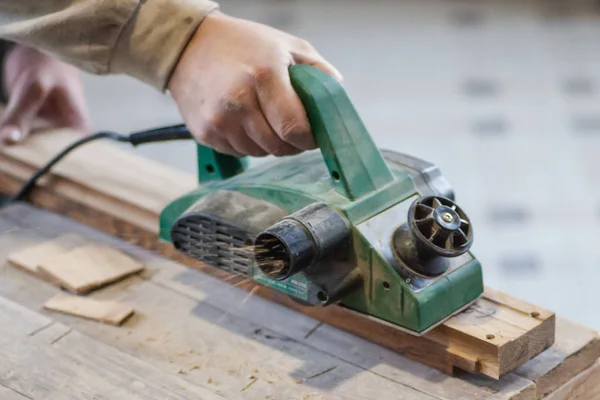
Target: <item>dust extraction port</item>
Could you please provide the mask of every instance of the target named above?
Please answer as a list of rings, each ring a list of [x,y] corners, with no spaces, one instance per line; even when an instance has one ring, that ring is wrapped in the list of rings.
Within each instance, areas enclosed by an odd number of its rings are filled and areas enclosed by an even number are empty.
[[[316,203],[308,206],[283,219],[256,236],[254,244],[254,258],[260,270],[268,277],[275,280],[283,280],[309,268],[334,252],[340,246],[346,248],[350,233],[349,226],[345,219],[335,210],[322,203]]]
[[[257,236],[254,243],[254,256],[258,267],[265,275],[274,280],[284,280],[308,268],[313,262],[317,253],[314,242],[309,233],[299,222],[286,219],[279,222]]]

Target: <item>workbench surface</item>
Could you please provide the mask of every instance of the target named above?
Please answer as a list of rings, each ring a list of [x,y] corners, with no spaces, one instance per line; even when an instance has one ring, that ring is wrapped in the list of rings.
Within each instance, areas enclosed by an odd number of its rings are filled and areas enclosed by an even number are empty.
[[[57,288],[3,262],[0,271],[0,399],[145,399],[305,399],[404,399],[408,400],[505,399],[536,399],[542,395],[536,388],[536,371],[551,368],[595,338],[595,332],[562,320],[558,321],[556,345],[520,369],[499,381],[465,374],[454,378],[242,290],[209,276],[167,260],[127,243],[129,238],[116,239],[57,215],[24,205],[15,205],[0,211],[0,254],[5,261],[8,253],[65,233],[76,233],[88,239],[113,246],[144,262],[146,269],[143,273],[92,293],[91,298],[116,300],[135,308],[135,314],[119,328],[42,309],[44,302],[59,292]],[[547,397],[551,400],[600,398],[600,364],[596,363]],[[570,358],[574,369],[577,359]]]

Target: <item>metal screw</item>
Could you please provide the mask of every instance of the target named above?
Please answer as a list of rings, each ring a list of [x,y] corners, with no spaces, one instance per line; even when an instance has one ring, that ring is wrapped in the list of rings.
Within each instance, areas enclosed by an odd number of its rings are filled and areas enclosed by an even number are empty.
[[[453,222],[453,217],[449,212],[448,214],[447,212],[442,214],[442,219],[446,222],[451,223],[449,222]]]

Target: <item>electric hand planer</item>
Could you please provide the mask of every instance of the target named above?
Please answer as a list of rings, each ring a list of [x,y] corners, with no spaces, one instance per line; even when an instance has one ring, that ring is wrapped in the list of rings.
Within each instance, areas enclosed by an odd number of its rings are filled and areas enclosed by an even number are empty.
[[[214,267],[242,276],[286,294],[305,306],[324,307],[336,304],[394,325],[413,334],[421,335],[469,305],[483,293],[482,267],[470,251],[473,240],[473,228],[467,214],[455,203],[453,190],[435,166],[414,157],[377,148],[343,88],[335,79],[311,66],[296,65],[289,68],[291,81],[305,108],[320,150],[277,159],[248,169],[246,160],[228,157],[198,145],[199,188],[172,202],[161,214],[161,238],[170,242],[181,252]]]

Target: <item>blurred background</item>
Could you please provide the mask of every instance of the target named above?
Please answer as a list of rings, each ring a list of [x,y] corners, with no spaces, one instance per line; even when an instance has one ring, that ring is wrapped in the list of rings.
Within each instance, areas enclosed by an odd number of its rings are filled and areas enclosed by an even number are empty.
[[[600,223],[600,2],[589,0],[267,0],[221,0],[223,12],[262,22],[307,39],[344,74],[346,88],[379,147],[415,155],[438,165],[457,193],[457,200],[473,220],[476,240],[472,251],[483,261],[485,284],[545,307],[598,330],[600,325]],[[85,80],[95,129],[135,130],[182,121],[172,100],[133,80],[119,77],[104,78],[85,76]],[[195,155],[193,143],[152,146],[135,150],[143,156],[195,173]]]

